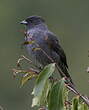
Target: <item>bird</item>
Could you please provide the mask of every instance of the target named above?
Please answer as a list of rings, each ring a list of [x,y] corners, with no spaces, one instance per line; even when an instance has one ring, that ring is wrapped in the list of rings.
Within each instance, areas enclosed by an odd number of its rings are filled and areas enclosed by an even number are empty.
[[[25,30],[26,32],[24,40],[25,40],[24,44],[26,44],[26,49],[28,53],[30,56],[31,58],[32,56],[32,61],[37,62],[43,67],[44,67],[48,64],[55,62],[58,68],[60,68],[60,69],[62,73],[60,73],[61,77],[65,77],[73,84],[72,78],[71,77],[68,71],[68,67],[67,60],[65,53],[62,47],[61,46],[60,41],[58,39],[57,35],[50,31],[44,19],[40,16],[39,16],[33,15],[35,16],[30,16],[28,17],[24,20],[20,22],[20,24],[24,24],[25,26]]]

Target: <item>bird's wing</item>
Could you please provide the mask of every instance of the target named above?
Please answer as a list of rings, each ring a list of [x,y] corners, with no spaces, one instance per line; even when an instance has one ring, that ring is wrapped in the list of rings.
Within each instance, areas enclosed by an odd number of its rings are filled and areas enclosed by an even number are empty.
[[[57,39],[56,35],[55,35],[51,32],[47,32],[46,35],[48,37],[47,42],[51,49],[52,49],[59,55],[60,59],[63,64],[63,66],[64,64],[67,69],[68,67],[66,57],[64,50],[62,48],[59,43],[58,39]]]

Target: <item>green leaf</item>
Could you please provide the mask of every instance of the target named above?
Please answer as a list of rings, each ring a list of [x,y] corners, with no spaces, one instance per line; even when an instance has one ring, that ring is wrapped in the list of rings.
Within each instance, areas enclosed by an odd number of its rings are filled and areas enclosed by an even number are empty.
[[[73,100],[72,105],[73,105],[72,109],[74,110],[78,110],[79,102],[79,97],[74,97]]]
[[[48,94],[50,90],[51,86],[51,84],[49,80],[47,80],[45,84],[44,89],[41,96],[34,97],[33,100],[32,107],[36,105],[41,106],[47,106],[47,100]]]
[[[49,98],[48,101],[48,110],[64,110],[64,81],[62,78],[62,80],[55,83],[52,88],[50,92]]]
[[[79,105],[79,110],[89,110],[88,106],[86,104],[82,103],[80,104]]]
[[[84,110],[89,110],[89,107],[85,104],[83,104]]]
[[[50,64],[44,67],[44,69],[40,72],[38,77],[37,78],[35,86],[32,93],[34,96],[32,104],[32,107],[36,105],[40,105],[40,103],[42,99],[42,95],[45,90],[45,86],[47,88],[46,86],[49,86],[45,84],[47,83],[47,81],[50,76],[51,76],[55,69],[55,63],[51,63],[53,64]]]
[[[42,93],[41,97],[39,101],[40,101],[39,104],[42,105],[47,105],[47,100],[48,94],[51,88],[51,84],[52,85],[50,81],[48,79],[45,84],[44,89]]]

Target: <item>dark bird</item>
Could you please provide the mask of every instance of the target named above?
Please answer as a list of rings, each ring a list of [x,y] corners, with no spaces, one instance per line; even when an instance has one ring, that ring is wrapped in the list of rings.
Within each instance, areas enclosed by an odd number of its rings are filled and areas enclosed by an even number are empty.
[[[27,44],[26,47],[28,52],[32,58],[35,63],[38,62],[39,62],[39,64],[43,67],[50,63],[55,62],[57,64],[58,68],[60,68],[62,72],[61,74],[60,72],[61,77],[66,77],[72,84],[72,80],[68,71],[68,67],[65,53],[61,46],[59,41],[58,41],[57,37],[54,33],[50,31],[45,23],[45,21],[42,17],[38,16],[31,16],[27,18],[25,19],[27,20],[23,20],[21,23],[21,24],[25,24],[26,26],[25,45],[26,44]]]

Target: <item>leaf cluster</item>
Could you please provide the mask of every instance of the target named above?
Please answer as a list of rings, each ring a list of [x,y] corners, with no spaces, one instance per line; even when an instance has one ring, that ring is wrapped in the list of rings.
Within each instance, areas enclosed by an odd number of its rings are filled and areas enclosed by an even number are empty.
[[[79,96],[73,96],[71,99],[69,96],[70,92],[66,87],[64,78],[63,78],[60,80],[54,80],[54,78],[52,76],[53,72],[54,74],[55,68],[55,63],[51,63],[53,64],[50,64],[44,67],[44,68],[38,75],[34,73],[36,72],[34,71],[28,71],[30,72],[22,71],[18,71],[14,70],[18,73],[20,72],[24,73],[24,77],[23,75],[21,82],[21,86],[22,86],[29,80],[27,79],[32,79],[34,77],[36,78],[36,82],[35,83],[32,94],[33,96],[32,103],[32,107],[36,106],[41,109],[38,110],[89,110],[88,106],[82,101],[81,101]],[[42,109],[40,108],[43,107]]]

